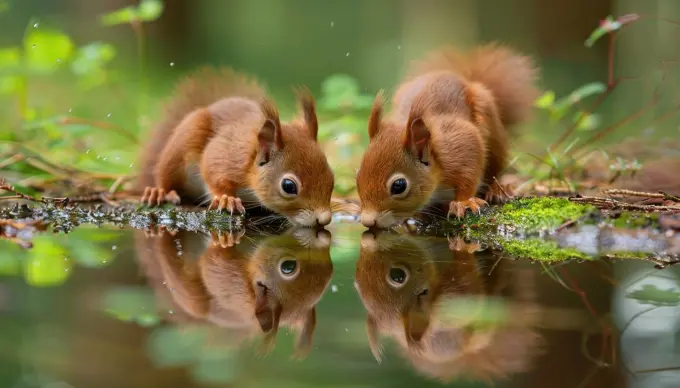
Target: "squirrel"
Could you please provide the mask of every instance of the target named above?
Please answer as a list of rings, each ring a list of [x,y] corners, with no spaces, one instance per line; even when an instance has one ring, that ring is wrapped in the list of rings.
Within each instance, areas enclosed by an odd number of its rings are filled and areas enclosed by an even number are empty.
[[[445,201],[449,204],[447,214],[462,217],[467,209],[477,211],[489,201],[504,201],[504,194],[496,179],[506,167],[508,156],[508,138],[514,126],[527,119],[538,93],[533,84],[538,75],[532,59],[495,44],[488,44],[463,55],[450,46],[431,53],[420,61],[416,61],[395,93],[390,116],[383,118],[384,91],[378,92],[373,104],[368,123],[369,144],[363,156],[357,175],[357,188],[361,202],[361,221],[364,226],[386,228],[402,221],[427,205]]]
[[[251,338],[264,337],[259,351],[266,355],[273,349],[280,324],[295,329],[299,334],[294,356],[302,358],[310,351],[316,323],[315,307],[330,283],[334,267],[330,259],[331,235],[326,229],[293,228],[280,235],[237,237],[235,243],[225,247],[213,237],[207,239],[202,234],[180,231],[173,234],[162,231],[155,237],[146,237],[139,231],[135,237],[138,259],[149,283],[155,287],[157,298],[173,309],[171,318],[180,323],[206,323],[220,327],[227,332],[232,344],[236,346]],[[182,248],[178,253],[177,240]]]
[[[142,203],[153,206],[166,202],[177,204],[191,200],[196,204],[209,195],[210,203],[209,207],[244,214],[247,207],[260,206],[281,214],[298,226],[324,226],[331,222],[330,202],[334,184],[334,175],[317,140],[318,125],[314,98],[307,88],[297,88],[297,98],[300,108],[300,117],[290,122],[281,122],[277,107],[254,77],[226,68],[203,67],[177,84],[173,95],[164,106],[164,116],[157,125],[142,156],[143,170],[138,181],[139,189],[143,190]]]
[[[483,257],[478,244],[467,244],[460,238],[425,237],[368,230],[362,234],[359,259],[356,268],[354,285],[367,312],[366,327],[370,348],[377,361],[381,362],[383,354],[380,338],[384,334],[394,340],[402,354],[419,372],[446,382],[462,376],[478,380],[497,379],[528,370],[532,363],[530,359],[541,351],[541,338],[534,328],[541,316],[535,303],[536,290],[531,273],[506,267],[514,264],[506,260],[499,262],[488,253]],[[499,322],[484,322],[485,317],[498,306],[499,302],[509,318]],[[507,294],[509,300],[500,302],[497,297]],[[488,266],[494,269],[487,275],[482,269]]]

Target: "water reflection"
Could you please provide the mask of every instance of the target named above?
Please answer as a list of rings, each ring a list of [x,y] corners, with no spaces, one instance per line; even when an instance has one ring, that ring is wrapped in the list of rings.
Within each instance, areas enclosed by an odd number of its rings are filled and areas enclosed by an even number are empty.
[[[280,325],[292,329],[299,334],[294,352],[297,357],[305,357],[311,348],[316,322],[316,305],[329,284],[334,269],[329,252],[331,240],[330,232],[323,230],[293,229],[279,235],[238,237],[227,240],[214,236],[210,238],[199,234],[180,232],[174,235],[167,233],[149,238],[140,232],[136,236],[138,256],[150,282],[159,297],[169,304],[174,321],[187,322],[200,321],[220,327],[222,336],[234,347],[247,340],[261,337],[259,351],[265,355],[273,349]]]
[[[538,308],[535,303],[536,289],[532,273],[525,269],[510,271],[506,267],[512,263],[506,260],[496,260],[489,254],[475,252],[479,246],[466,244],[460,239],[451,240],[441,237],[418,237],[366,231],[361,238],[360,258],[357,263],[355,286],[367,311],[366,326],[370,349],[379,362],[383,356],[380,336],[389,337],[396,343],[401,353],[420,373],[446,381],[461,379],[483,380],[489,382],[531,369],[533,359],[542,351],[542,339],[534,327],[538,321]]]

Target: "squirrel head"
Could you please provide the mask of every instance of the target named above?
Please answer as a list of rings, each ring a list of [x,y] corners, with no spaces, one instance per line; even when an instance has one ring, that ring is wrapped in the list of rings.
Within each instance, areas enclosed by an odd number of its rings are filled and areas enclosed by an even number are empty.
[[[287,217],[295,226],[325,226],[331,222],[331,197],[334,185],[334,175],[320,146],[317,141],[318,124],[314,100],[308,89],[300,89],[297,94],[302,117],[289,123],[281,123],[278,111],[272,100],[266,99],[261,100],[261,106],[264,117],[264,121],[258,133],[258,146],[253,168],[255,173],[250,184],[255,194],[264,206]]]
[[[412,108],[405,125],[392,120],[382,120],[384,99],[382,90],[377,96],[373,105],[368,124],[369,144],[363,156],[357,176],[357,188],[361,203],[361,223],[367,227],[388,228],[412,215],[416,211],[428,203],[437,185],[435,166],[431,163],[430,134],[418,105]]]
[[[435,267],[428,252],[421,247],[417,238],[377,231],[365,231],[361,238],[360,257],[357,263],[354,284],[367,311],[366,326],[371,350],[377,360],[381,361],[380,331],[389,332],[408,346],[417,347],[430,326],[430,311],[433,301],[437,298],[438,290],[435,277]]]
[[[256,328],[263,336],[263,353],[268,353],[273,348],[280,324],[297,329],[299,333],[296,348],[296,356],[303,357],[310,350],[316,323],[316,314],[315,307],[329,284],[333,270],[330,254],[331,235],[328,231],[309,228],[295,228],[284,234],[264,238],[237,263],[230,262],[229,252],[236,251],[238,245],[231,248],[214,248],[223,253],[208,258],[202,264],[202,274],[206,289],[212,295],[222,311],[228,312],[230,321],[239,321]]]

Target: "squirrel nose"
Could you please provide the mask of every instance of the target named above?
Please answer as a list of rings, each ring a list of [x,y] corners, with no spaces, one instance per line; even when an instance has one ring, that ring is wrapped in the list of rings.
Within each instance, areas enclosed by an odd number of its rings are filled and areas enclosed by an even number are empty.
[[[328,209],[323,211],[317,212],[316,219],[317,217],[317,224],[320,226],[324,226],[328,225],[331,221],[332,218],[331,213]]]
[[[360,218],[362,225],[369,228],[374,227],[376,224],[377,214],[374,212],[362,212]]]

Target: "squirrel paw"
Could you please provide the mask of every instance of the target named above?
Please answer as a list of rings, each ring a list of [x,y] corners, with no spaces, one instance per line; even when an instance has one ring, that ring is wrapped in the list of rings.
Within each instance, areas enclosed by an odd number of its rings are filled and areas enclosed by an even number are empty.
[[[180,198],[176,191],[172,190],[166,193],[165,189],[157,187],[146,187],[143,194],[141,199],[141,203],[149,206],[153,206],[155,205],[159,206],[163,203],[170,203],[176,205],[180,205]]]
[[[146,229],[144,229],[144,234],[146,238],[159,237],[165,236],[164,235],[166,231],[172,236],[174,236],[177,234],[177,230],[171,230],[166,227],[167,226],[161,225],[156,225],[150,227]]]
[[[235,245],[239,244],[241,239],[245,234],[245,229],[240,229],[234,236],[234,232],[230,231],[225,235],[220,231],[215,232],[214,230],[210,232],[212,244],[216,246],[218,245],[223,248],[233,247]]]
[[[509,186],[502,186],[497,182],[493,182],[490,186],[489,190],[485,193],[484,198],[488,203],[499,204],[504,203],[510,199],[513,194]]]
[[[225,209],[229,211],[232,216],[235,211],[241,214],[245,214],[245,209],[240,198],[226,195],[215,195],[208,209],[209,210],[214,208],[220,211]]]
[[[449,236],[447,238],[449,242],[449,249],[453,251],[465,251],[469,253],[473,253],[481,249],[481,245],[476,243],[466,243],[462,237],[458,236],[455,237]]]
[[[480,198],[473,197],[463,201],[450,201],[448,216],[452,214],[461,219],[464,215],[467,208],[474,212],[481,213],[481,207],[486,206],[487,202]]]

